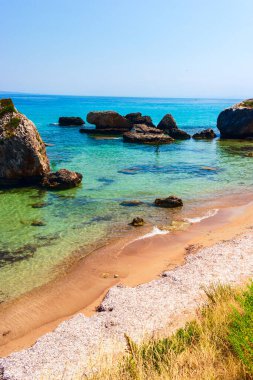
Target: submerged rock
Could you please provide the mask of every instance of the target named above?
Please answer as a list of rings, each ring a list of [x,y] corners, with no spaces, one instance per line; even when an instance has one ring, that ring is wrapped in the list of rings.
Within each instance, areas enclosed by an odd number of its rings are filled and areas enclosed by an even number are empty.
[[[80,117],[75,117],[71,116],[73,117],[59,117],[59,121],[58,121],[60,126],[80,126],[85,124],[85,121]]]
[[[50,171],[49,162],[46,152],[45,145],[40,136],[34,124],[25,116],[16,110],[11,99],[1,99],[0,102],[0,185],[5,186],[10,186],[25,185],[35,183],[44,175]]]
[[[77,172],[73,172],[66,169],[62,169],[58,171],[57,172],[49,173],[43,177],[43,178],[40,184],[42,187],[51,190],[60,190],[72,188],[77,186],[81,183],[82,179],[82,174],[81,174]]]
[[[139,217],[135,217],[130,224],[135,227],[143,226],[145,223],[144,219]]]
[[[125,116],[126,119],[129,120],[132,125],[141,124],[143,124],[150,127],[155,127],[150,116],[144,116],[139,112],[135,113],[130,113]]]
[[[43,221],[39,220],[34,220],[33,222],[32,220],[31,226],[46,226],[46,225]]]
[[[0,267],[5,265],[26,259],[31,258],[34,254],[38,248],[34,245],[27,244],[19,248],[11,250],[12,249],[0,249]]]
[[[109,133],[113,134],[116,133],[116,134],[123,133],[130,130],[132,126],[130,122],[127,119],[116,112],[112,111],[96,111],[88,113],[87,118],[87,122],[96,126],[96,131],[100,133],[104,133],[108,134]],[[86,133],[94,133],[94,130],[88,129],[83,129],[79,132]]]
[[[209,128],[197,133],[192,136],[194,140],[195,139],[213,139],[217,137],[217,136],[213,130],[214,129]]]
[[[175,196],[170,196],[166,198],[157,198],[155,201],[155,205],[159,207],[167,208],[171,208],[182,207],[183,205],[183,200]]]
[[[217,121],[217,128],[220,130],[221,138],[232,138],[230,139],[236,138],[240,139],[249,138],[253,138],[253,99],[249,99],[237,104],[236,104],[231,107],[226,109],[219,114]]]
[[[135,125],[134,125],[133,129],[129,132],[123,134],[123,140],[127,142],[135,143],[154,144],[165,144],[170,143],[174,140],[171,137],[165,134],[160,130],[156,128],[149,127],[143,124],[137,125],[139,124]]]
[[[157,127],[159,129],[165,132],[170,135],[173,139],[179,139],[183,140],[186,139],[190,139],[191,137],[188,133],[178,128],[175,120],[171,114],[166,114],[160,122]]]
[[[34,208],[43,208],[48,206],[50,204],[47,202],[37,202],[39,203],[35,203],[31,205],[33,209]]]
[[[126,207],[135,207],[143,204],[143,202],[138,200],[130,200],[128,201],[123,201],[119,204]]]

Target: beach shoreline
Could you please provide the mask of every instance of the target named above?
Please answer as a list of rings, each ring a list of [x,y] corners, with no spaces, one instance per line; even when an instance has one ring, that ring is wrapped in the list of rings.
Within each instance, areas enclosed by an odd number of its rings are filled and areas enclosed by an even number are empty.
[[[80,312],[87,316],[92,316],[110,288],[118,284],[134,287],[157,278],[164,272],[184,264],[187,254],[195,252],[226,239],[231,239],[239,233],[243,233],[253,222],[250,212],[253,208],[250,202],[253,197],[249,194],[234,196],[229,196],[207,202],[206,207],[201,206],[195,213],[204,217],[199,223],[192,223],[182,230],[172,230],[168,234],[158,235],[144,239],[139,238],[153,230],[152,226],[136,229],[131,233],[97,250],[74,265],[68,273],[54,281],[21,297],[17,301],[1,306],[0,321],[0,329],[2,333],[0,349],[1,357],[28,347],[35,343],[38,338],[54,329],[63,321],[70,318],[75,314]],[[218,213],[206,217],[207,211],[219,209]]]

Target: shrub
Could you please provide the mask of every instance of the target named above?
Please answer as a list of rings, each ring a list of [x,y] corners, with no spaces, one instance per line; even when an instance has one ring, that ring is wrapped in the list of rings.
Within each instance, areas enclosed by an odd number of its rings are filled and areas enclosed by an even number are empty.
[[[0,102],[0,117],[4,116],[6,113],[15,112],[16,112],[14,105],[11,99],[1,99]]]
[[[238,300],[240,308],[235,309],[232,315],[232,321],[229,327],[229,340],[236,354],[244,364],[249,374],[253,375],[253,281],[245,293]]]

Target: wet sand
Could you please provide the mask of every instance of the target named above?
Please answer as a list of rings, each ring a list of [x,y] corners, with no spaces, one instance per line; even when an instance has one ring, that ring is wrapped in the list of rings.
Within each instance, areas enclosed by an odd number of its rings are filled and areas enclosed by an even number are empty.
[[[190,216],[204,215],[207,210],[217,208],[221,210],[214,216],[204,220],[200,223],[192,224],[184,231],[173,231],[165,235],[157,235],[149,239],[134,240],[139,236],[144,234],[151,230],[151,226],[137,229],[130,234],[94,252],[80,261],[64,276],[38,289],[33,290],[12,303],[1,305],[0,312],[0,356],[5,356],[13,352],[30,346],[42,335],[52,330],[62,321],[79,312],[83,312],[87,316],[92,315],[110,287],[119,283],[129,286],[134,286],[152,280],[162,273],[184,263],[185,255],[189,252],[188,248],[196,249],[200,247],[207,247],[221,241],[229,239],[251,227],[253,223],[253,210],[252,197],[245,196],[229,197],[208,202],[197,209],[195,214]]]

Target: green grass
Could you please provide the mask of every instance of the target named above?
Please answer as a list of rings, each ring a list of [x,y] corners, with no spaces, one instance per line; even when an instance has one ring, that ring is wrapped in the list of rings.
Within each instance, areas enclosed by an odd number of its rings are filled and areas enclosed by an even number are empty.
[[[207,301],[205,305],[197,311],[197,317],[175,333],[159,339],[151,339],[139,345],[135,344],[130,338],[126,336],[127,346],[127,354],[119,360],[119,364],[113,367],[101,364],[102,369],[92,376],[92,380],[185,380],[253,380],[253,284],[246,290],[238,289],[220,285],[206,290]],[[87,379],[87,377],[78,377],[78,379]]]
[[[11,99],[1,99],[0,102],[0,117],[4,116],[7,113],[11,113],[16,112],[14,105]]]
[[[242,106],[247,107],[253,108],[253,99],[248,99],[250,100],[246,100],[242,102],[241,103]]]
[[[232,321],[229,327],[229,340],[233,348],[235,353],[240,359],[245,366],[249,374],[253,375],[253,282],[248,288],[246,292],[238,299],[239,304],[239,308],[235,309],[232,317]]]

